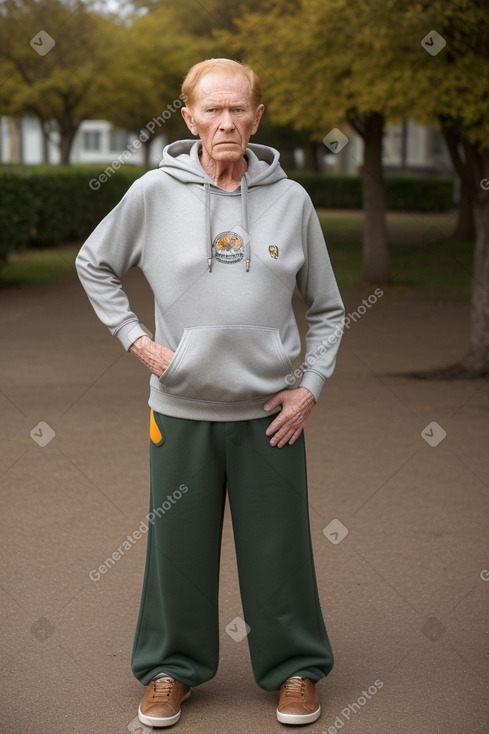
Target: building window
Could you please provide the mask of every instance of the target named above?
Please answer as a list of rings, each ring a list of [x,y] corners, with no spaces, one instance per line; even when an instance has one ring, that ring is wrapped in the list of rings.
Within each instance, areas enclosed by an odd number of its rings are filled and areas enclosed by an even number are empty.
[[[118,130],[114,130],[110,132],[109,139],[109,148],[111,152],[119,152],[123,151],[126,147],[128,142],[128,134],[124,131]]]
[[[439,132],[433,129],[431,141],[432,145],[432,151],[433,155],[438,156],[442,156],[445,152],[445,141],[443,135]]]
[[[101,136],[100,131],[83,131],[83,149],[90,151],[100,151],[101,147]]]

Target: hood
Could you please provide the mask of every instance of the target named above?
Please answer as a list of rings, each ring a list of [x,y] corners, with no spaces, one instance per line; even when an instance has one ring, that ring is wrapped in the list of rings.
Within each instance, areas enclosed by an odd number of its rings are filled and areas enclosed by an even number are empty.
[[[183,183],[209,184],[214,185],[212,181],[201,166],[199,156],[200,140],[190,140],[175,141],[163,149],[163,157],[159,165],[167,173]],[[270,147],[257,144],[249,144],[245,151],[248,162],[248,169],[244,176],[248,189],[257,186],[270,184],[287,177],[280,164],[278,151]]]
[[[200,140],[185,140],[172,143],[164,148],[162,160],[159,167],[182,183],[202,185],[205,193],[204,222],[205,249],[209,272],[212,272],[213,248],[211,217],[211,188],[218,188],[202,167],[200,161],[198,153],[201,144]],[[249,144],[245,151],[248,162],[248,168],[241,181],[239,192],[241,200],[241,232],[236,234],[241,241],[244,249],[246,272],[250,271],[251,253],[251,237],[249,233],[248,208],[248,190],[260,186],[268,185],[287,177],[280,165],[278,151],[270,147],[256,144]]]

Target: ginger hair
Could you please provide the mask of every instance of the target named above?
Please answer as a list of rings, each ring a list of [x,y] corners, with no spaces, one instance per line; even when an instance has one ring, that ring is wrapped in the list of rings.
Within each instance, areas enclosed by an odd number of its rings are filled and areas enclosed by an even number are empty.
[[[208,73],[221,70],[232,73],[244,75],[248,80],[250,87],[251,102],[254,110],[260,105],[262,97],[262,92],[259,79],[255,72],[246,64],[226,58],[211,58],[198,63],[191,67],[184,80],[182,86],[182,95],[188,108],[192,106],[194,92],[197,85],[202,78]]]

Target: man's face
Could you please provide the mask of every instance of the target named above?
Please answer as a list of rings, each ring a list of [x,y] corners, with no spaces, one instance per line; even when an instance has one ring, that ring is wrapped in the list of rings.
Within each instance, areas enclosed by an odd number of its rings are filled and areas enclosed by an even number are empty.
[[[251,135],[256,132],[264,109],[263,104],[255,109],[252,105],[250,84],[244,74],[232,74],[216,70],[207,74],[200,80],[194,90],[191,106],[182,110],[185,121],[191,132],[200,137],[206,156],[218,162],[235,162],[243,156]]]

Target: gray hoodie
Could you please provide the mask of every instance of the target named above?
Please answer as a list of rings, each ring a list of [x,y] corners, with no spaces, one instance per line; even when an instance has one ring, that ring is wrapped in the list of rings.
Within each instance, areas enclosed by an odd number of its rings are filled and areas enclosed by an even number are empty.
[[[250,143],[246,152],[248,169],[235,192],[226,192],[215,185],[199,163],[199,141],[183,140],[165,147],[160,167],[143,175],[92,233],[79,252],[76,262],[77,272],[98,317],[121,342],[126,350],[145,333],[122,288],[121,279],[133,265],[142,269],[155,297],[155,341],[176,352],[161,378],[151,374],[149,406],[162,414],[191,419],[222,421],[245,420],[269,415],[262,407],[268,398],[279,391],[300,385],[309,389],[317,400],[325,382],[333,372],[343,324],[344,309],[333,274],[320,226],[309,196],[299,184],[288,179],[281,167],[276,149]],[[291,303],[296,284],[308,307],[307,359],[294,375],[292,363],[301,352],[300,338]]]

